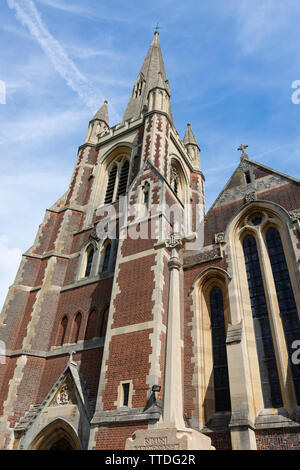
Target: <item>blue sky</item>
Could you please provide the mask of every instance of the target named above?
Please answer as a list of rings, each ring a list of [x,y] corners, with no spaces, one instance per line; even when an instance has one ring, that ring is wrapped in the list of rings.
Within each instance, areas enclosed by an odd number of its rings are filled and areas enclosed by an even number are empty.
[[[32,245],[38,226],[42,222],[45,209],[53,204],[67,189],[75,162],[78,146],[84,142],[89,120],[106,98],[109,102],[111,124],[118,124],[125,109],[134,82],[153,37],[153,29],[158,21],[161,27],[160,40],[172,94],[172,107],[176,128],[183,139],[187,121],[191,123],[201,149],[203,171],[206,177],[207,209],[211,205],[239,162],[239,154],[236,150],[241,143],[247,143],[249,157],[299,179],[300,169],[300,106],[292,103],[292,82],[300,79],[299,28],[300,0],[189,0],[181,1],[155,0],[149,1],[91,0],[2,0],[0,8],[0,80],[6,84],[6,104],[0,104],[0,157],[1,161],[0,184],[0,305],[4,302],[8,287],[13,281],[22,253]]]

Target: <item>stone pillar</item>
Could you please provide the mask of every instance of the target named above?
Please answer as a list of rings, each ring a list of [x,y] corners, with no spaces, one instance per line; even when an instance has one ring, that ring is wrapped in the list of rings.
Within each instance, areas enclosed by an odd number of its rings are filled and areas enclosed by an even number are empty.
[[[184,429],[185,425],[183,418],[182,370],[181,363],[181,337],[180,292],[180,281],[179,276],[182,265],[180,260],[178,251],[182,245],[181,239],[173,234],[170,239],[166,242],[166,246],[171,250],[171,257],[168,264],[170,275],[169,292],[168,315],[166,348],[164,391],[163,420],[162,426],[173,426]]]
[[[211,445],[211,439],[203,434],[191,428],[186,428],[183,417],[182,362],[181,357],[181,344],[180,277],[181,264],[178,251],[184,241],[179,234],[173,233],[166,242],[166,246],[171,250],[171,257],[168,264],[170,273],[170,281],[168,310],[167,333],[165,364],[164,395],[164,399],[162,420],[158,424],[157,429],[145,430],[139,430],[134,433],[131,438],[127,439],[125,449],[128,450],[215,450]]]

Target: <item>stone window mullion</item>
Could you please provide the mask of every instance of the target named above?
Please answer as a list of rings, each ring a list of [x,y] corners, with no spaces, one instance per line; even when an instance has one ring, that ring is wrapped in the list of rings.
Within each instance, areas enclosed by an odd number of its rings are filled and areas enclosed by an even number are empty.
[[[119,184],[120,175],[122,166],[122,162],[117,162],[117,172],[115,181],[115,185],[114,190],[112,202],[115,202],[117,198],[117,195]]]
[[[280,314],[275,285],[271,266],[264,239],[260,230],[258,230],[257,233],[258,251],[264,285],[264,288],[267,301],[269,318],[273,339],[273,343],[275,352],[283,402],[286,409],[290,411],[292,406],[290,392],[286,387],[287,379],[288,357],[285,345],[284,333],[280,317]]]

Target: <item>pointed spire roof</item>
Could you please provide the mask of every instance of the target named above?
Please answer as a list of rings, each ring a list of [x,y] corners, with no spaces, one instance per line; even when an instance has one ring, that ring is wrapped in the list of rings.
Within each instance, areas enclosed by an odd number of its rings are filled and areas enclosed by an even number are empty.
[[[154,38],[152,42],[139,74],[135,83],[133,91],[124,114],[122,121],[123,122],[131,118],[137,119],[140,115],[144,107],[147,103],[148,94],[151,89],[157,87],[165,89],[168,93],[170,95],[169,83],[166,76],[166,73],[159,41],[159,33],[155,32]]]
[[[195,145],[199,147],[196,139],[191,127],[191,125],[189,122],[187,125],[187,129],[185,134],[184,141],[183,140],[184,145]]]
[[[91,121],[97,120],[105,122],[109,128],[109,124],[108,107],[108,101],[104,101],[104,103],[100,108],[92,119]]]

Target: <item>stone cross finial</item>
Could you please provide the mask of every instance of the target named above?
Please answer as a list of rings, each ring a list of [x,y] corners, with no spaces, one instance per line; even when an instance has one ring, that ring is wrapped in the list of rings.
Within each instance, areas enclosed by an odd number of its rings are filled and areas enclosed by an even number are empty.
[[[159,34],[159,29],[160,31],[161,27],[159,27],[159,24],[158,22],[154,30],[154,34]]]
[[[245,151],[246,148],[248,148],[248,145],[241,144],[241,146],[236,150],[241,151],[242,151],[241,160],[249,156],[247,154]]]

